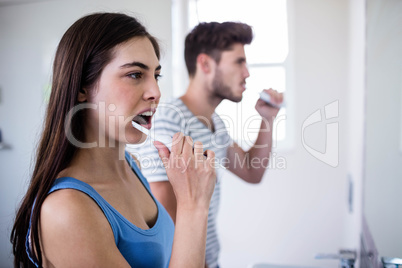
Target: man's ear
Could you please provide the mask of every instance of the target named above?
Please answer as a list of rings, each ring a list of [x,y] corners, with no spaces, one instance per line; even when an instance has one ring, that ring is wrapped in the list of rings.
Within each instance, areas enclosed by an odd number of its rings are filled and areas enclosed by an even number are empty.
[[[206,73],[210,73],[212,69],[212,61],[214,61],[210,56],[204,53],[202,53],[197,56],[197,66],[199,67],[202,72]]]
[[[78,102],[86,102],[87,100],[88,92],[86,88],[81,88],[79,91],[78,96],[77,98]]]

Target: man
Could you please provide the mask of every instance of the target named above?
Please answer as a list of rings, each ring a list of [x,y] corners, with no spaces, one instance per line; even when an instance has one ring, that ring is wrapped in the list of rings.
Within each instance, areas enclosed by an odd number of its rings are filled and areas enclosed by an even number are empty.
[[[215,152],[217,162],[225,165],[227,169],[245,181],[251,183],[260,183],[266,168],[262,165],[258,166],[251,164],[253,160],[268,159],[271,151],[273,122],[279,109],[270,106],[261,100],[257,102],[255,108],[263,118],[259,134],[253,147],[246,152],[239,146],[231,140],[223,122],[214,111],[224,98],[239,103],[242,99],[242,95],[246,88],[246,79],[249,75],[244,49],[244,45],[252,43],[252,27],[242,23],[227,22],[223,23],[210,22],[198,24],[187,36],[185,42],[185,59],[190,81],[186,93],[181,97],[166,103],[161,103],[158,108],[152,130],[155,138],[162,137],[171,137],[177,132],[182,132],[186,135],[191,136],[194,141],[202,141],[205,149],[209,149]],[[166,175],[166,171],[159,159],[157,150],[149,145],[141,148],[141,152],[143,173],[150,183],[153,194],[165,207],[174,221],[176,216],[176,202],[175,195]],[[216,218],[219,204],[220,184],[223,173],[218,166],[216,187],[209,207],[206,253],[206,263],[209,268],[218,267],[219,245],[216,227]],[[283,96],[274,90],[266,90],[275,104],[281,104]]]

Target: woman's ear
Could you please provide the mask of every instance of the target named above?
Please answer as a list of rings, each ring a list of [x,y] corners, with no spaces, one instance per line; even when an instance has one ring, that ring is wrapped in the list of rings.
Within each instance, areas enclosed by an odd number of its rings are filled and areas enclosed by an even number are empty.
[[[79,101],[77,102],[86,102],[87,100],[87,98],[88,92],[86,88],[81,88],[79,91],[77,100]]]

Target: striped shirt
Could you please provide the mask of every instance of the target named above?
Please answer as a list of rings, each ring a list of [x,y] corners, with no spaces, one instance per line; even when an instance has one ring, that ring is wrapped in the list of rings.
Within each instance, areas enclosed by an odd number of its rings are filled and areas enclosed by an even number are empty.
[[[160,103],[154,118],[153,127],[151,130],[156,139],[161,136],[171,137],[178,132],[182,132],[187,136],[191,136],[194,141],[202,141],[205,150],[214,150],[217,163],[224,163],[223,160],[226,157],[227,149],[233,142],[221,118],[215,112],[212,116],[213,125],[209,129],[206,125],[208,121],[194,115],[180,99],[174,99],[164,103]],[[222,170],[218,166],[216,170],[217,176],[217,181],[210,205],[208,217],[207,237],[206,248],[206,262],[209,268],[214,268],[218,267],[218,260],[220,248],[219,239],[218,239],[216,222],[220,199],[221,178],[223,174]],[[168,181],[166,171],[162,164],[157,151],[148,138],[145,143],[130,148],[136,150],[133,154],[138,153],[138,158],[141,164],[142,172],[149,182]],[[210,129],[214,129],[213,133]]]

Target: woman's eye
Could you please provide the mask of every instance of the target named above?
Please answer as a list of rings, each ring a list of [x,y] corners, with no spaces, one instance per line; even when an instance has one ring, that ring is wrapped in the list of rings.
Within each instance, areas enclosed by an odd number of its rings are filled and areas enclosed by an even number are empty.
[[[155,74],[155,80],[157,81],[161,80],[159,79],[162,78],[162,75],[158,74]]]
[[[138,79],[142,78],[142,73],[141,72],[138,72],[134,73],[128,74],[128,76],[134,79]]]

